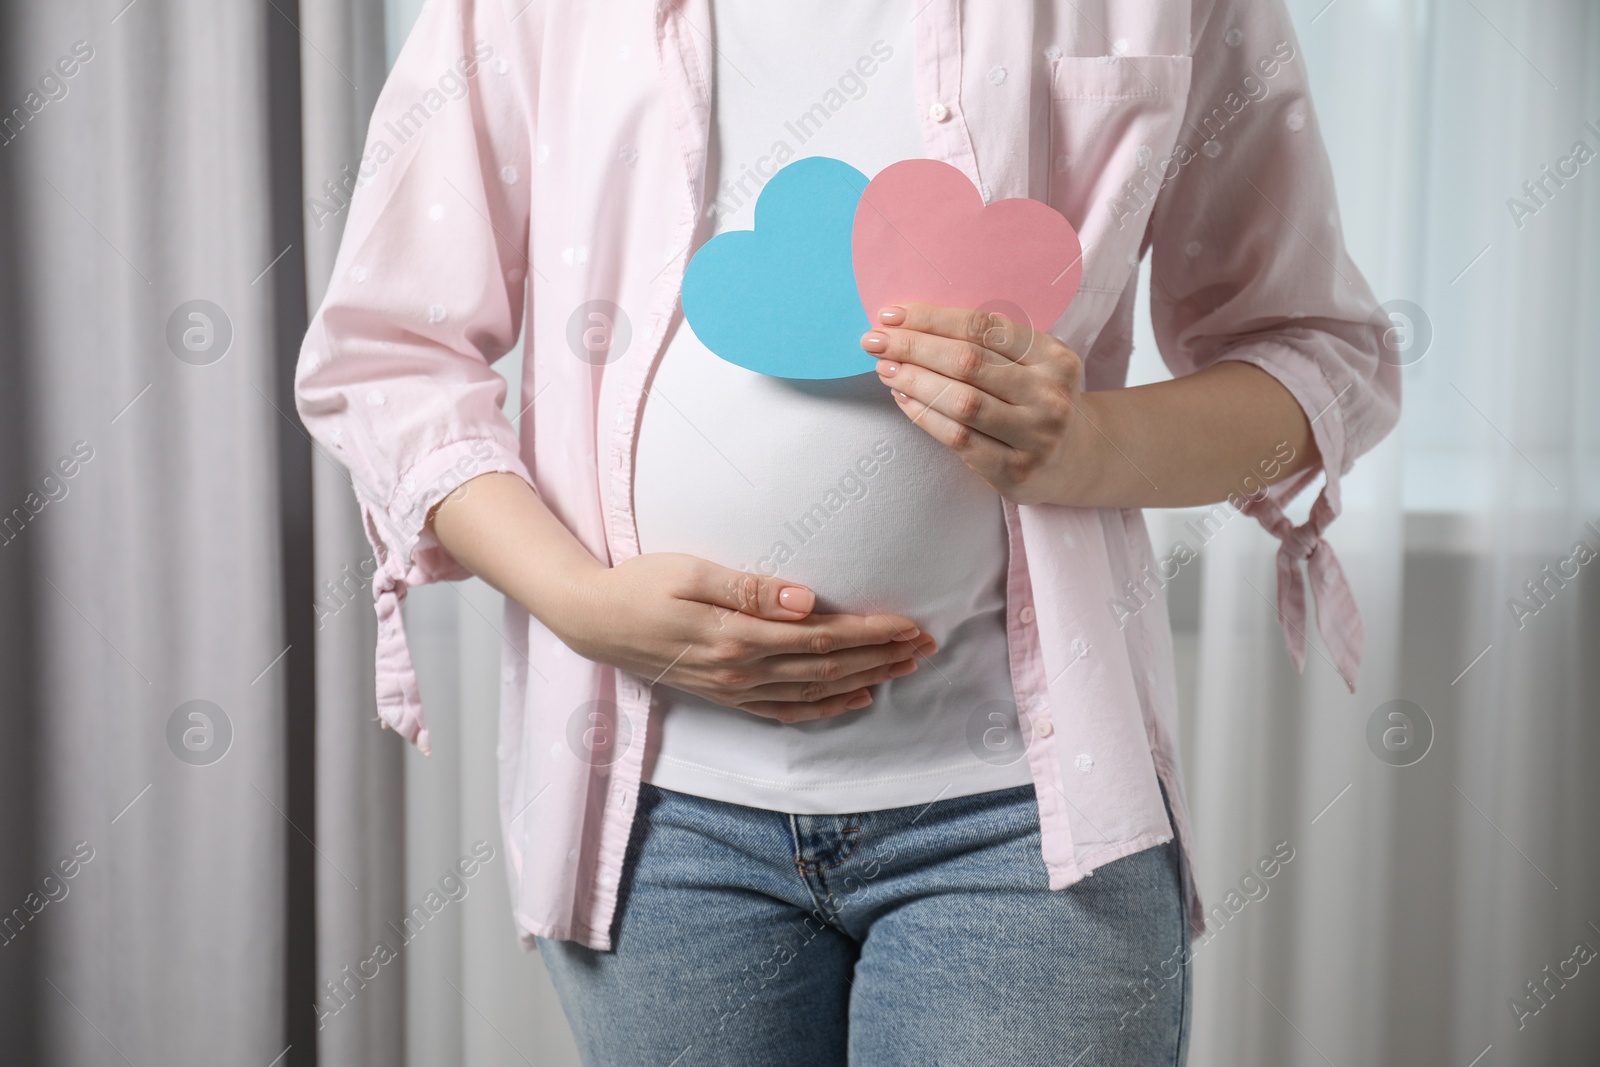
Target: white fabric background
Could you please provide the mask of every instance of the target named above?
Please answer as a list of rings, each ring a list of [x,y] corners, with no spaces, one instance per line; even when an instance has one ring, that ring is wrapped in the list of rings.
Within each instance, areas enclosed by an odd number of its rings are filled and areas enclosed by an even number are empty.
[[[1347,695],[1325,658],[1312,652],[1303,679],[1288,671],[1271,615],[1271,545],[1246,521],[1234,521],[1206,549],[1174,623],[1185,658],[1185,755],[1204,891],[1214,905],[1276,841],[1289,840],[1298,856],[1261,902],[1249,904],[1199,952],[1192,1064],[1581,1063],[1600,1053],[1600,1027],[1577,980],[1520,1031],[1507,1002],[1584,940],[1600,948],[1595,902],[1600,866],[1590,823],[1600,806],[1592,765],[1597,746],[1595,680],[1600,591],[1587,570],[1519,633],[1505,604],[1546,563],[1565,555],[1600,509],[1596,287],[1600,168],[1591,164],[1518,232],[1504,202],[1581,137],[1600,147],[1583,122],[1600,118],[1600,10],[1594,4],[1473,0],[1312,0],[1292,4],[1338,182],[1347,240],[1380,300],[1407,299],[1427,309],[1433,346],[1405,371],[1402,425],[1345,481],[1346,511],[1331,535],[1363,608],[1368,647],[1357,696]],[[1367,717],[1399,697],[1419,704],[1433,721],[1435,744],[1420,764],[1396,769],[1373,758],[1364,738]],[[1180,536],[1181,514],[1150,515],[1157,552]],[[1157,376],[1149,332],[1137,339],[1136,376]]]

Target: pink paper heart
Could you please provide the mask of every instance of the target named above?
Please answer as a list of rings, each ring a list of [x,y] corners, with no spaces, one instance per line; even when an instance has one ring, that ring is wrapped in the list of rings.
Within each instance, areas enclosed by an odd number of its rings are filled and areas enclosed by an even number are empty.
[[[980,192],[958,168],[934,159],[911,159],[889,165],[868,183],[855,212],[852,247],[857,286],[868,319],[876,324],[879,309],[890,304],[921,302],[964,308],[987,308],[1039,330],[1047,330],[1059,320],[1078,290],[1083,270],[1082,246],[1075,230],[1061,214],[1042,202],[1024,198],[1003,199],[985,206]]]

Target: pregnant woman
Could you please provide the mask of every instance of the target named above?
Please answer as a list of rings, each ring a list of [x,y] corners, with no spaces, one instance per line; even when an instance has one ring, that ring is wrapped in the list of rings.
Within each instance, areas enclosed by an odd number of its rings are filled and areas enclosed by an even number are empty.
[[[1309,583],[1330,657],[1353,686],[1362,643],[1355,603],[1322,533],[1338,511],[1340,478],[1395,422],[1399,387],[1371,318],[1377,303],[1342,247],[1330,172],[1283,0],[1145,0],[980,5],[949,0],[827,0],[781,5],[739,0],[430,0],[379,99],[333,279],[306,338],[297,378],[300,415],[323,448],[348,467],[376,555],[378,713],[385,724],[429,750],[400,607],[410,586],[477,574],[505,593],[499,804],[516,929],[546,963],[587,1064],[1181,1064],[1191,995],[1189,937],[1204,929],[1177,756],[1173,659],[1161,575],[1138,509],[1230,502],[1281,539],[1279,605],[1292,656],[1303,660]],[[870,177],[902,159],[937,159],[958,169],[988,201],[1027,196],[1059,210],[1082,237],[1082,285],[1061,321],[1029,323],[908,300],[868,310],[857,375],[819,381],[762,374],[713,355],[683,316],[680,295],[688,259],[715,235],[756,228],[760,192],[790,161],[831,156]],[[1140,262],[1149,255],[1154,332],[1174,380],[1125,388]],[[793,324],[761,303],[738,309],[752,338],[782,338]],[[1281,507],[1320,476],[1325,482],[1305,524],[1293,524]],[[517,396],[492,366],[522,341]]]

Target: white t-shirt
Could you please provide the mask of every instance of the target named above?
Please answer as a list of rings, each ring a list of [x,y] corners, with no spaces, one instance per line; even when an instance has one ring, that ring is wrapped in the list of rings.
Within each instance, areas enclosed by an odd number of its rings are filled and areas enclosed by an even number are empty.
[[[884,385],[871,373],[836,380],[798,381],[764,376],[716,358],[683,323],[670,339],[644,408],[636,461],[634,505],[642,552],[686,552],[737,569],[789,578],[815,591],[818,612],[903,613],[938,640],[941,649],[912,675],[876,685],[872,705],[828,720],[786,725],[656,683],[654,737],[645,756],[644,780],[665,788],[754,807],[808,814],[849,813],[904,806],[1031,782],[1017,734],[1004,620],[1007,541],[1000,496],[986,483],[897,409]],[[925,156],[914,89],[911,5],[903,0],[779,4],[715,0],[716,90],[710,177],[717,192],[716,232],[751,228],[758,189],[781,162],[818,154],[841,159],[870,177],[892,162]]]

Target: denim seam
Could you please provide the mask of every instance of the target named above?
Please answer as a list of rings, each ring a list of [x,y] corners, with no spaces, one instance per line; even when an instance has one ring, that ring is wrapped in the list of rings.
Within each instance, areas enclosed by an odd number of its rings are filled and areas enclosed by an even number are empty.
[[[842,934],[849,935],[844,927],[837,921],[842,909],[837,907],[831,890],[823,879],[820,871],[807,872],[801,869],[801,879],[813,903],[813,914],[829,927]]]
[[[800,869],[818,872],[835,868],[849,861],[856,850],[861,836],[860,815],[853,815],[848,817],[855,825],[849,825],[840,831],[840,843],[828,861],[803,859],[803,849],[798,822],[798,816],[791,814],[790,819],[791,830],[795,851],[794,862]]]
[[[859,827],[849,827],[841,832],[842,837],[841,850],[834,861],[830,863],[819,863],[815,864],[819,874],[824,870],[829,870],[839,867],[851,859],[860,841],[861,833]]]
[[[1179,892],[1178,910],[1179,914],[1178,928],[1183,952],[1183,975],[1179,987],[1179,1007],[1177,1033],[1174,1054],[1174,1067],[1184,1067],[1187,1051],[1185,1028],[1188,1021],[1193,969],[1187,907],[1188,893],[1185,854],[1175,835],[1170,845],[1177,869]]]
[[[1184,974],[1179,990],[1179,1007],[1177,1031],[1173,1062],[1175,1067],[1184,1067],[1186,1059],[1186,1042],[1185,1027],[1188,1021],[1190,992],[1192,979],[1192,961],[1189,957],[1188,946],[1184,945]]]
[[[804,859],[799,820],[801,816],[791,813],[789,820],[794,851],[793,860],[795,868],[813,903],[815,912],[828,926],[849,937],[847,931],[836,920],[841,910],[837,905],[832,891],[822,873],[840,867],[852,857],[860,841],[862,816],[858,814],[846,817],[849,824],[841,832],[842,841],[840,853],[829,862]]]

